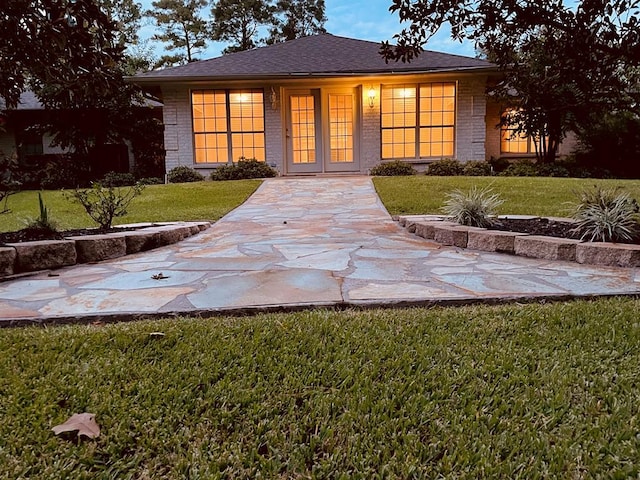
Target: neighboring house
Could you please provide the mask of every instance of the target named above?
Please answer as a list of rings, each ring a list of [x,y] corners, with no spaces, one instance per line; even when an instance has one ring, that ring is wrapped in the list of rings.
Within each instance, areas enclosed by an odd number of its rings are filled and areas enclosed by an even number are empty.
[[[26,91],[21,94],[17,107],[8,109],[0,98],[0,154],[7,156],[17,155],[19,163],[25,168],[37,169],[41,167],[54,156],[58,156],[69,152],[53,144],[53,135],[39,132],[36,126],[47,121],[51,115],[56,115],[55,111],[45,109],[32,91]],[[91,159],[93,171],[99,176],[110,171],[123,172],[130,171],[135,161],[130,146],[126,144],[108,144],[97,147],[92,153]],[[159,118],[161,114],[162,104],[147,99],[144,108],[148,108],[149,114]]]
[[[381,44],[326,34],[321,34],[176,67],[137,75],[131,79],[142,87],[160,89],[164,108],[166,169],[185,164],[206,173],[221,165],[244,157],[266,161],[285,175],[344,172],[365,173],[382,161],[403,160],[422,166],[440,158],[455,158],[461,161],[480,160],[506,155],[512,157],[510,139],[497,128],[502,111],[485,94],[489,78],[497,76],[497,68],[488,61],[426,50],[410,63],[386,63],[379,53]],[[530,155],[520,144],[515,156]]]

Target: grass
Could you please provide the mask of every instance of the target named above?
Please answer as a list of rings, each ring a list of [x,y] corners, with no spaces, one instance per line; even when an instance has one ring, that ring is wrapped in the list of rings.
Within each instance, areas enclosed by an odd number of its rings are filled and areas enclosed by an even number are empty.
[[[203,320],[185,319],[98,326],[0,330],[0,478],[50,479],[205,478],[526,478],[636,478],[640,473],[640,328],[637,317],[640,300],[611,299],[542,305],[330,312],[323,311]],[[103,434],[95,441],[74,442],[55,437],[50,429],[77,412],[94,412]],[[149,337],[154,330],[164,332],[164,338]]]
[[[571,209],[568,203],[576,204],[579,200],[577,193],[596,184],[605,188],[614,188],[619,185],[634,198],[640,198],[640,180],[609,180],[532,177],[442,177],[421,175],[409,177],[377,177],[373,179],[377,192],[391,215],[408,214],[439,214],[448,193],[455,189],[468,190],[475,186],[479,188],[489,187],[505,200],[498,210],[498,214],[515,214],[570,217]]]
[[[149,186],[132,203],[126,216],[115,219],[114,224],[142,222],[205,220],[215,221],[245,201],[260,184],[261,180],[241,180],[226,182],[203,182]],[[80,206],[65,199],[61,191],[43,191],[42,196],[50,216],[57,224],[60,230],[96,226]],[[38,216],[39,212],[37,191],[24,191],[10,197],[8,205],[12,212],[8,214],[0,215],[0,231],[5,232],[24,228],[25,222]]]

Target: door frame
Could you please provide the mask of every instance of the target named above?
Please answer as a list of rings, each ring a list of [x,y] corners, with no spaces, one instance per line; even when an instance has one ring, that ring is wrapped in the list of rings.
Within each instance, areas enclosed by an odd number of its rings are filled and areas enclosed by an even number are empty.
[[[297,88],[284,89],[283,96],[283,134],[285,175],[292,174],[310,174],[335,173],[341,172],[360,173],[360,160],[361,104],[361,86],[348,87],[330,86],[331,87]],[[291,128],[291,97],[298,95],[314,95],[315,132],[316,148],[316,159],[315,163],[299,164],[293,164],[293,142]],[[353,99],[353,131],[352,135],[353,147],[353,162],[331,162],[329,94],[351,94]]]

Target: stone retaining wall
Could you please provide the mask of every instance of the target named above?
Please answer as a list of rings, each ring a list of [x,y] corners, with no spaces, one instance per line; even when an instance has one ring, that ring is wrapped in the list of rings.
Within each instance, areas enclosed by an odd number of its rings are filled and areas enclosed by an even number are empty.
[[[640,267],[640,244],[622,244],[606,242],[582,242],[578,240],[541,236],[505,231],[491,230],[462,226],[448,221],[443,217],[435,215],[405,215],[397,218],[400,224],[409,231],[421,237],[433,240],[441,244],[483,251],[506,253],[529,257],[553,260],[574,261],[583,264],[628,267]]]
[[[62,240],[48,240],[5,244],[0,247],[0,278],[22,273],[52,269],[73,265],[79,263],[91,263],[148,250],[175,243],[210,227],[210,222],[171,222],[173,223],[122,225],[118,227],[136,227],[140,229],[129,231],[105,234],[69,237]]]

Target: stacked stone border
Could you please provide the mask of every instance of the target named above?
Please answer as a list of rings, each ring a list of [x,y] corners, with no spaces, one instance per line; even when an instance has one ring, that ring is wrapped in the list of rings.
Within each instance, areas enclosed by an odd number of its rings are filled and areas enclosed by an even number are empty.
[[[465,226],[449,221],[444,217],[435,215],[404,215],[395,218],[406,230],[423,238],[433,240],[440,244],[482,251],[504,253],[534,258],[553,260],[571,261],[583,264],[626,267],[640,267],[640,245],[603,242],[584,242],[577,240],[535,235]],[[540,217],[505,215],[506,218],[534,219]]]
[[[91,263],[120,257],[176,243],[209,228],[212,224],[208,222],[165,222],[161,223],[146,223],[123,225],[117,226],[137,228],[135,230],[104,234],[66,237],[62,240],[48,240],[5,244],[0,246],[0,279],[31,272],[53,269],[83,263]]]

